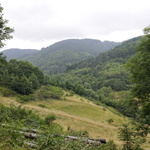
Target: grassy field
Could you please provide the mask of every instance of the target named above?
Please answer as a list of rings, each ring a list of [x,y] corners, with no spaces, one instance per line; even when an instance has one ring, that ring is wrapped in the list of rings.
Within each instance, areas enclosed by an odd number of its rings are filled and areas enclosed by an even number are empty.
[[[48,99],[45,101],[41,100],[29,102],[21,105],[25,108],[32,110],[37,113],[42,117],[43,117],[49,114],[55,114],[57,118],[56,122],[60,124],[64,129],[66,132],[68,128],[79,131],[81,130],[88,131],[90,137],[93,138],[106,138],[108,142],[108,140],[113,140],[115,143],[120,145],[120,142],[118,138],[118,128],[122,123],[126,123],[130,120],[129,119],[123,116],[115,110],[111,108],[102,106],[99,106],[84,98],[76,95],[72,96],[68,96],[64,98],[61,100]],[[17,102],[16,102],[15,98],[3,97],[1,95],[0,99],[0,103],[2,103],[5,105],[9,106],[10,104],[19,105],[21,104]],[[148,150],[149,143],[148,142],[143,146]]]

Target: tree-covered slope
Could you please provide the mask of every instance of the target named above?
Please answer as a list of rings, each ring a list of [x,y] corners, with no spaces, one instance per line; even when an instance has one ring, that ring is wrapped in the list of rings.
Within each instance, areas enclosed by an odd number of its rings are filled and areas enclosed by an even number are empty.
[[[15,91],[20,94],[27,95],[32,93],[42,85],[43,85],[44,81],[44,75],[42,71],[37,67],[32,65],[32,64],[26,61],[17,61],[16,59],[12,59],[8,62],[6,61],[4,56],[0,52],[0,84],[1,86],[9,88]],[[9,95],[9,93],[7,90],[6,93],[3,95]]]
[[[115,92],[118,92],[118,95],[121,95],[122,99],[124,96],[129,94],[121,91],[126,91],[130,89],[131,84],[128,78],[128,75],[124,66],[127,60],[135,54],[135,48],[137,45],[140,39],[140,37],[138,37],[124,42],[120,45],[115,47],[115,48],[103,53],[100,53],[100,55],[94,58],[89,59],[78,63],[68,67],[66,73],[55,75],[51,77],[51,83],[55,85],[59,85],[68,89],[70,89],[81,95],[82,95],[96,99],[102,101],[107,104],[116,107],[118,107],[109,101],[107,102],[106,98],[110,98],[110,100],[115,99],[120,99],[116,96]],[[55,83],[54,81],[55,78]]]
[[[94,56],[96,56],[101,52],[103,52],[115,47],[118,43],[106,41],[102,42],[98,40],[88,39],[81,39],[83,40],[75,39],[71,39],[67,40],[64,40],[56,43],[46,48],[41,49],[39,52],[32,54],[29,55],[25,57],[23,57],[20,59],[26,60],[32,63],[42,69],[46,74],[50,75],[64,72],[66,68],[69,64],[77,63],[78,62]]]
[[[24,58],[27,54],[31,54],[36,52],[39,50],[31,49],[17,49],[13,48],[15,49],[8,49],[1,52],[6,56],[7,61],[8,60],[12,59],[16,59],[24,56]]]
[[[101,53],[96,57],[94,58],[88,59],[84,61],[82,61],[73,65],[70,66],[66,69],[70,70],[78,68],[81,68],[79,69],[86,67],[94,67],[99,64],[99,65],[104,64],[109,61],[113,59],[121,58],[123,59],[127,59],[133,55],[135,54],[135,48],[138,44],[141,37],[137,37],[133,38],[123,42],[124,43],[120,44],[112,49],[109,50],[109,51]]]

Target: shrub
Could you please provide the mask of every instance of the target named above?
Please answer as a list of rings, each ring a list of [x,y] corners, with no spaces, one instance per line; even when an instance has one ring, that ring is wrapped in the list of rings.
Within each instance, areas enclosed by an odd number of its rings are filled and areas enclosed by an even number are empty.
[[[119,128],[119,136],[121,141],[123,141],[123,149],[121,150],[142,150],[141,145],[142,144],[145,142],[145,135],[142,134],[144,130],[142,128],[140,132],[139,128],[135,128],[131,127],[127,124],[123,124],[122,127]]]
[[[3,96],[7,97],[16,95],[16,92],[10,89],[6,88],[0,87],[0,92],[1,92]]]
[[[32,94],[28,95],[19,95],[17,101],[22,103],[23,102],[35,101],[35,96]]]
[[[48,98],[61,99],[61,97],[62,97],[64,93],[62,89],[60,87],[50,86],[45,86],[41,88],[38,93],[39,98],[42,98],[47,99]]]
[[[70,126],[66,129],[68,130],[68,134],[73,136],[84,137],[88,137],[89,135],[88,131],[84,130],[77,131],[70,128]]]
[[[109,119],[106,121],[110,124],[114,122],[114,120],[113,119]]]
[[[53,114],[49,115],[45,118],[45,124],[49,126],[51,126],[54,120],[56,120],[56,116]]]
[[[117,145],[113,142],[115,141],[111,140],[109,141],[104,145],[105,144],[101,145],[100,149],[103,150],[118,150],[117,147]]]
[[[43,104],[38,104],[38,106],[44,108],[48,108]]]
[[[5,107],[5,106],[1,104],[0,107],[0,123],[9,123],[9,124],[13,123],[11,124],[19,122],[21,123],[18,125],[33,126],[39,126],[41,123],[42,119],[39,119],[41,118],[37,115],[33,113],[32,112],[31,110],[27,110],[23,108],[21,108],[21,106],[16,107],[13,105],[12,105],[9,107]]]

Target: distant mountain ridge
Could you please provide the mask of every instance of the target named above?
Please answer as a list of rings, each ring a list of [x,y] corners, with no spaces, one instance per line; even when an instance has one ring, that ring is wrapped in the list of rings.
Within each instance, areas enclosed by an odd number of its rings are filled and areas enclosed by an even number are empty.
[[[66,49],[78,52],[78,51],[83,52],[85,51],[93,55],[98,55],[100,52],[105,51],[106,51],[113,48],[117,45],[119,44],[117,42],[107,41],[101,42],[103,41],[92,39],[68,39],[66,40],[60,41],[55,43],[51,45],[46,48],[42,49],[43,50],[49,50],[53,51],[59,49],[63,50]]]
[[[39,50],[33,49],[24,49],[12,48],[14,49],[9,49],[2,51],[3,55],[7,57],[5,58],[9,61],[11,59],[16,59],[20,57],[26,56],[27,54],[31,54],[36,52]]]
[[[71,64],[73,64],[79,62],[88,58],[94,57],[98,55],[99,55],[99,53],[107,51],[113,48],[117,45],[119,45],[119,43],[107,41],[101,42],[100,40],[88,39],[67,39],[69,40],[64,40],[53,44],[45,48],[43,48],[39,51],[33,54],[29,54],[24,57],[24,56],[15,59],[24,60],[26,60],[30,62],[42,69],[44,73],[49,75],[61,73],[65,71],[67,66]]]

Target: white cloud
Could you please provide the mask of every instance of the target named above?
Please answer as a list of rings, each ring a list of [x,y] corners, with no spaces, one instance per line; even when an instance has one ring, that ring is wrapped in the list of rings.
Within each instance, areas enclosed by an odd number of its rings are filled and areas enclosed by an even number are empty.
[[[107,38],[104,40],[110,40],[119,41],[134,37],[142,34],[143,28],[149,25],[149,17],[150,13],[149,4],[149,0],[99,0],[10,0],[1,0],[2,7],[4,7],[4,17],[9,20],[9,26],[14,27],[15,31],[13,35],[15,38],[8,42],[7,47],[11,47],[13,45],[9,43],[13,43],[16,47],[25,48],[28,42],[28,46],[41,48],[49,41],[48,47],[52,42],[62,40],[68,38],[96,38],[101,40]],[[19,43],[23,43],[20,46]]]

